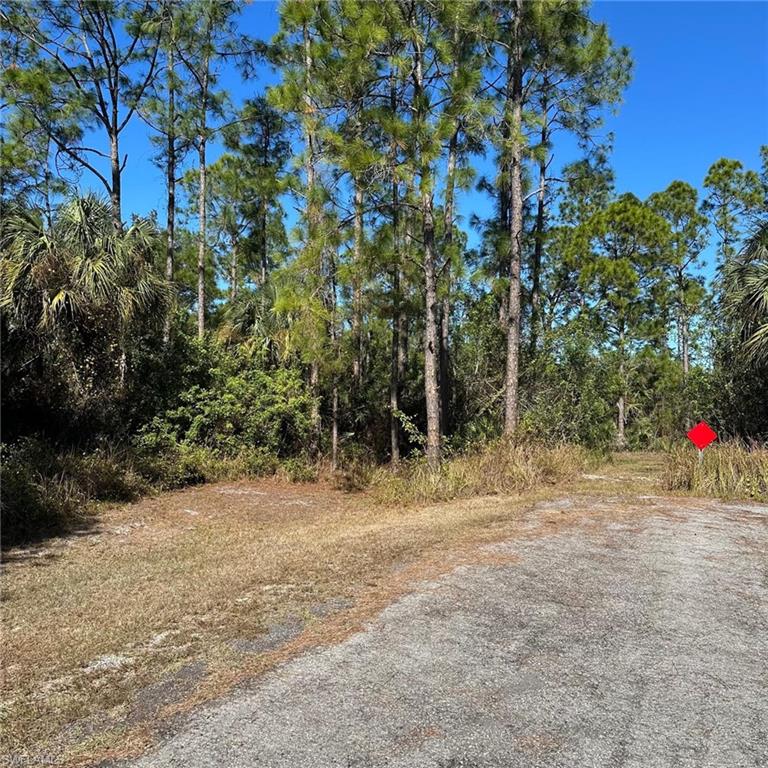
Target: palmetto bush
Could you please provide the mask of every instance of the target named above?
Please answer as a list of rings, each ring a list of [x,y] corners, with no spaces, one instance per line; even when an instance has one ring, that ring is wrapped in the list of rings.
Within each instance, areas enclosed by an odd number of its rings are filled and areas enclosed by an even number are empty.
[[[3,339],[3,400],[6,438],[40,429],[62,432],[96,434],[104,427],[112,430],[124,409],[125,395],[130,386],[133,361],[153,337],[159,337],[161,325],[173,296],[169,286],[154,266],[155,250],[161,246],[155,226],[150,221],[137,219],[123,231],[115,230],[109,205],[98,197],[88,196],[63,203],[50,227],[45,226],[40,216],[23,208],[4,216],[0,238],[0,305]]]
[[[725,285],[726,307],[735,321],[744,341],[744,349],[750,357],[759,362],[768,361],[768,221],[764,221],[758,227],[738,257],[725,266]]]
[[[107,315],[123,335],[129,333],[132,324],[143,317],[162,314],[171,298],[169,286],[153,267],[153,250],[157,245],[157,230],[147,219],[137,219],[125,230],[116,230],[112,222],[110,207],[106,201],[92,195],[70,200],[62,206],[51,228],[47,230],[38,214],[22,210],[7,217],[2,229],[0,273],[2,280],[0,306],[7,315],[12,327],[24,327],[52,333],[97,315]]]

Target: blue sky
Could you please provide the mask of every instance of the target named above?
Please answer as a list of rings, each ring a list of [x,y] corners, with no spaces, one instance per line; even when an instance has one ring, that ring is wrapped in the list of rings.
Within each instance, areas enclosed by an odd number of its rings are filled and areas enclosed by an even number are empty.
[[[605,128],[615,135],[613,162],[618,192],[631,191],[642,198],[667,186],[672,180],[681,179],[700,187],[709,165],[720,156],[734,157],[755,170],[759,167],[759,146],[768,142],[768,2],[641,2],[617,0],[593,4],[592,17],[607,23],[615,43],[629,46],[635,63],[633,80],[626,92],[619,114],[607,118]],[[122,150],[130,155],[124,177],[124,215],[155,210],[163,214],[165,194],[161,172],[150,163],[151,152],[143,126],[137,121],[125,133]],[[240,19],[245,33],[267,39],[275,33],[278,23],[278,3],[264,1],[246,6]],[[236,103],[260,91],[277,77],[265,67],[247,84],[233,71],[224,73],[222,82]],[[465,222],[470,214],[489,215],[489,201],[482,193],[470,192],[459,197],[460,213]],[[556,166],[575,158],[567,142],[555,149]],[[480,163],[479,172],[487,172],[489,160]]]
[[[614,163],[619,191],[632,191],[642,198],[679,178],[700,186],[709,165],[720,156],[732,157],[757,168],[759,146],[768,142],[768,2],[599,2],[594,5],[593,17],[606,22],[615,41],[629,46],[635,63],[634,78],[627,91],[619,116],[609,122],[615,137]]]

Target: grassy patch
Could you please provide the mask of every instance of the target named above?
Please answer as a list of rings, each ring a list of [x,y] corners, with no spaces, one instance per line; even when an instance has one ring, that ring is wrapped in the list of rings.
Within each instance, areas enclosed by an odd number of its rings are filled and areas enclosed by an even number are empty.
[[[2,521],[3,546],[32,541],[82,528],[91,521],[96,502],[120,502],[135,501],[148,494],[209,482],[278,474],[291,480],[315,479],[316,470],[300,458],[280,460],[260,449],[241,449],[232,455],[224,455],[206,447],[175,444],[156,451],[143,451],[130,447],[106,447],[87,452],[73,450],[57,451],[40,439],[25,439],[16,444],[2,446],[2,498],[0,502]]]
[[[689,446],[679,446],[669,452],[662,478],[663,487],[669,490],[679,490],[693,492],[701,495],[728,498],[751,498],[768,502],[768,447],[748,446],[738,442],[726,442],[707,447],[700,462],[697,450]]]
[[[476,450],[445,460],[438,471],[432,471],[423,460],[404,463],[398,470],[378,469],[370,479],[375,497],[384,502],[415,503],[511,493],[574,479],[589,464],[590,456],[584,448],[569,445],[547,446],[532,444],[515,445],[500,441]]]
[[[483,497],[426,504],[382,504],[381,484],[366,492],[344,493],[321,482],[302,486],[273,478],[202,485],[146,497],[128,505],[99,509],[90,529],[34,547],[8,549],[3,568],[4,679],[0,749],[20,760],[55,759],[57,765],[80,765],[139,752],[152,742],[154,729],[167,718],[228,691],[239,680],[262,672],[310,645],[338,642],[414,583],[451,569],[465,556],[476,558],[475,544],[535,533],[529,526],[519,529],[519,516],[537,502],[578,489],[589,493],[595,482],[579,471],[585,456],[555,449],[533,455],[495,445],[494,452],[456,458],[445,470],[453,494],[483,493]],[[611,493],[623,492],[633,473],[650,465],[650,458],[637,466],[623,457],[608,468],[595,468]],[[548,531],[579,516],[556,506],[535,514]],[[269,638],[299,626],[302,632],[283,647],[270,649]],[[575,475],[578,479],[566,486],[543,484],[509,497],[504,492]],[[405,483],[413,466],[386,483]],[[350,605],[322,619],[327,606]],[[405,502],[415,499],[399,484]]]
[[[4,490],[0,503],[4,547],[84,528],[91,522],[95,502],[135,501],[148,494],[205,483],[273,475],[289,482],[317,481],[319,467],[300,457],[279,459],[258,449],[244,449],[227,456],[208,448],[172,443],[151,451],[127,447],[106,447],[85,453],[73,450],[56,451],[41,440],[26,439],[13,446],[3,446],[2,483]],[[515,492],[574,478],[588,464],[589,454],[582,448],[565,445],[550,447],[533,444],[513,445],[500,441],[445,460],[437,473],[431,471],[422,459],[404,462],[397,471],[353,460],[333,479],[342,490],[357,491],[372,488],[375,498],[384,503],[419,503]]]

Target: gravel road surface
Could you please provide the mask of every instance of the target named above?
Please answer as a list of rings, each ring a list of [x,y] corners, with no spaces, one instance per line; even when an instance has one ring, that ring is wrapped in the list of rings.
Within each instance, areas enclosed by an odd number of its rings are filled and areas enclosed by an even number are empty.
[[[562,500],[546,507],[548,515],[560,504],[564,515],[581,515],[578,523],[526,535],[494,546],[500,564],[466,565],[435,581],[426,582],[378,615],[363,631],[335,646],[308,652],[225,699],[198,711],[134,767],[306,768],[321,767],[367,768],[618,767],[768,766],[768,507],[645,498],[630,515],[619,500],[600,501],[604,515],[591,516],[588,503]],[[605,514],[606,504],[616,506],[616,515]],[[538,509],[529,513],[531,529]]]

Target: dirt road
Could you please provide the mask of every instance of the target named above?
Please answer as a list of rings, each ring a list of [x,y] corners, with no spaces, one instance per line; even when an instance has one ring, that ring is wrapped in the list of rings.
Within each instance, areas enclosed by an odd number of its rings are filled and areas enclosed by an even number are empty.
[[[480,768],[495,766],[643,766],[710,766],[714,768],[768,765],[768,506],[640,497],[643,513],[625,514],[626,498],[581,498],[541,503],[520,521],[520,535],[502,543],[478,547],[478,558],[437,579],[428,580],[384,610],[357,633],[337,645],[308,651],[190,717],[134,767],[215,766],[261,768],[329,766]],[[568,527],[557,524],[558,514],[570,521]]]

